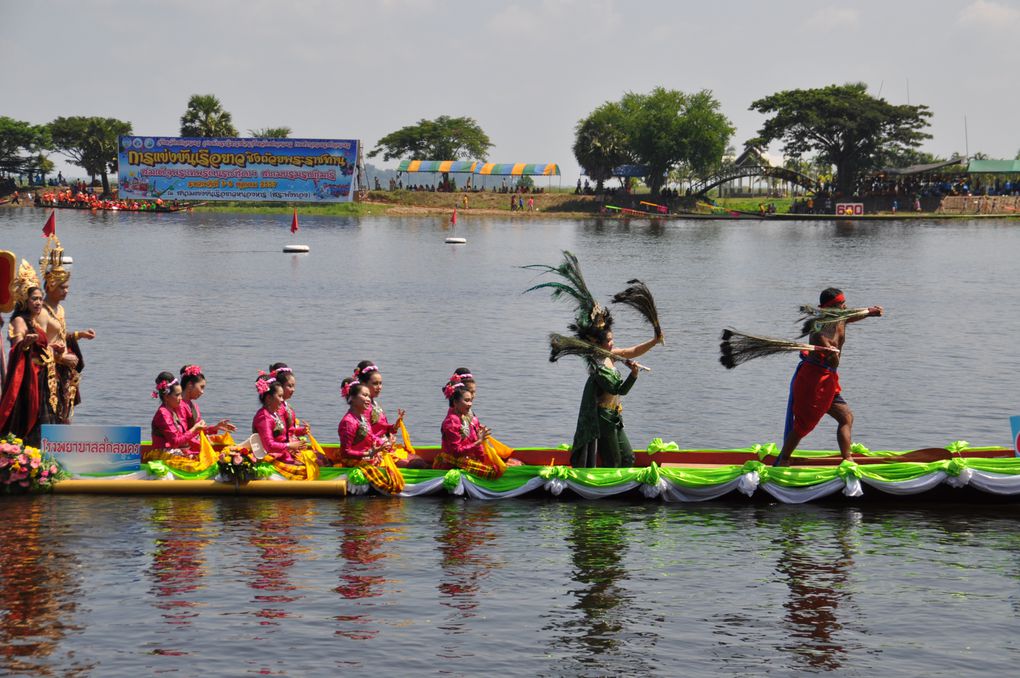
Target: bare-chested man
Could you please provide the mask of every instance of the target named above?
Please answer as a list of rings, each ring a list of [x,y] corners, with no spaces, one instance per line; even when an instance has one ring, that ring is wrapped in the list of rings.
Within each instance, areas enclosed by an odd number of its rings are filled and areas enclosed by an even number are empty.
[[[62,303],[68,295],[70,272],[63,267],[62,258],[63,250],[55,236],[51,236],[51,241],[48,245],[44,273],[44,284],[45,290],[44,313],[40,314],[40,321],[44,326],[49,344],[53,349],[55,360],[57,364],[58,386],[58,405],[57,418],[60,423],[70,423],[75,405],[79,402],[78,391],[79,374],[82,368],[80,352],[77,346],[78,339],[95,339],[95,331],[90,329],[68,333]]]
[[[846,323],[872,316],[881,316],[884,310],[880,305],[867,308],[868,314],[850,318],[845,321],[823,325],[820,330],[810,333],[809,344],[836,350],[804,352],[791,383],[783,447],[774,465],[779,466],[787,465],[792,454],[803,438],[813,430],[824,415],[828,414],[838,422],[837,439],[841,455],[844,460],[851,460],[853,414],[848,404],[841,394],[837,370],[840,358],[840,353],[845,341]],[[834,288],[827,288],[820,293],[819,307],[846,309],[845,296],[841,290]]]

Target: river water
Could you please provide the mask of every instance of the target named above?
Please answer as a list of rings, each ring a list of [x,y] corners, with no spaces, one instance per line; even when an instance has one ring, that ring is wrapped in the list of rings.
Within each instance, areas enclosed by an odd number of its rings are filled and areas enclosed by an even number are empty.
[[[0,673],[126,675],[155,672],[296,675],[380,669],[384,674],[689,675],[825,672],[902,675],[1010,672],[1018,657],[1017,509],[899,504],[878,508],[713,504],[704,507],[533,499],[485,504],[451,499],[242,500],[60,497],[1,500]],[[570,307],[523,289],[542,280],[519,265],[557,262],[564,248],[578,253],[592,290],[603,300],[639,276],[655,291],[668,341],[643,360],[652,367],[625,399],[628,433],[637,447],[658,436],[686,447],[735,447],[780,440],[792,358],[762,359],[727,372],[717,363],[719,331],[725,326],[793,338],[798,308],[831,284],[845,289],[850,306],[882,304],[888,315],[850,326],[840,376],[856,416],[855,439],[873,449],[912,449],[964,439],[974,445],[1009,443],[1009,415],[1016,414],[1017,253],[1020,230],[1010,222],[761,223],[536,220],[463,216],[455,229],[467,246],[445,246],[446,218],[304,218],[294,239],[285,216],[98,214],[62,211],[56,224],[67,254],[74,257],[69,328],[95,327],[99,337],[85,348],[84,398],[76,422],[147,425],[155,406],[148,396],[156,372],[199,362],[210,382],[201,407],[208,420],[230,417],[245,428],[258,407],[252,380],[274,360],[290,363],[299,380],[293,404],[325,443],[342,413],[337,381],[364,357],[377,361],[385,377],[384,406],[406,408],[413,441],[435,444],[445,407],[439,389],[456,366],[469,366],[480,381],[476,411],[501,439],[516,447],[569,442],[585,375],[578,361],[547,362],[546,334],[566,329]],[[0,209],[0,247],[37,261],[45,212],[28,209]],[[651,332],[626,308],[617,312],[617,344],[637,343]],[[831,450],[835,427],[824,421],[804,446]],[[309,255],[281,254],[287,242],[308,244]]]

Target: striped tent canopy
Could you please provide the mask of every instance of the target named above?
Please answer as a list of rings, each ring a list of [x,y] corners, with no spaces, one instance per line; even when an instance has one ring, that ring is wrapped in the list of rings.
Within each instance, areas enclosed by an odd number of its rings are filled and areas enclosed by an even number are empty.
[[[481,175],[508,176],[536,175],[541,176],[560,176],[560,170],[557,164],[553,163],[545,164],[537,164],[513,163],[509,164],[485,163],[476,172]]]
[[[419,172],[442,173],[474,173],[478,167],[479,163],[475,161],[441,161],[419,160],[403,160],[397,168],[397,172],[406,172],[410,173]]]

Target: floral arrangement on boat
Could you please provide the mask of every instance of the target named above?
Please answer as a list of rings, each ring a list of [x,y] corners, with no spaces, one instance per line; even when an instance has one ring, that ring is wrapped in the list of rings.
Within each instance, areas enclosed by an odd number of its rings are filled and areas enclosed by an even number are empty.
[[[244,484],[252,480],[257,480],[265,474],[264,470],[259,468],[261,463],[255,456],[254,451],[247,447],[237,446],[221,450],[218,461],[219,473],[226,482],[231,482],[235,484]]]
[[[15,493],[46,490],[66,475],[55,461],[43,455],[39,449],[25,444],[11,433],[0,439],[0,486],[5,493]]]

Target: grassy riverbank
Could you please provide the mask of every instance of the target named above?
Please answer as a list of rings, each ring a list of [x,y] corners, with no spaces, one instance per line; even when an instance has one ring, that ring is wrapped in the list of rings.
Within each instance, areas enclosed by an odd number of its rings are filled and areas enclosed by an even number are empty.
[[[197,212],[260,214],[291,214],[295,208],[302,215],[337,216],[367,216],[385,214],[388,210],[386,205],[362,202],[313,204],[301,203],[293,204],[285,203],[216,202],[192,208]]]

